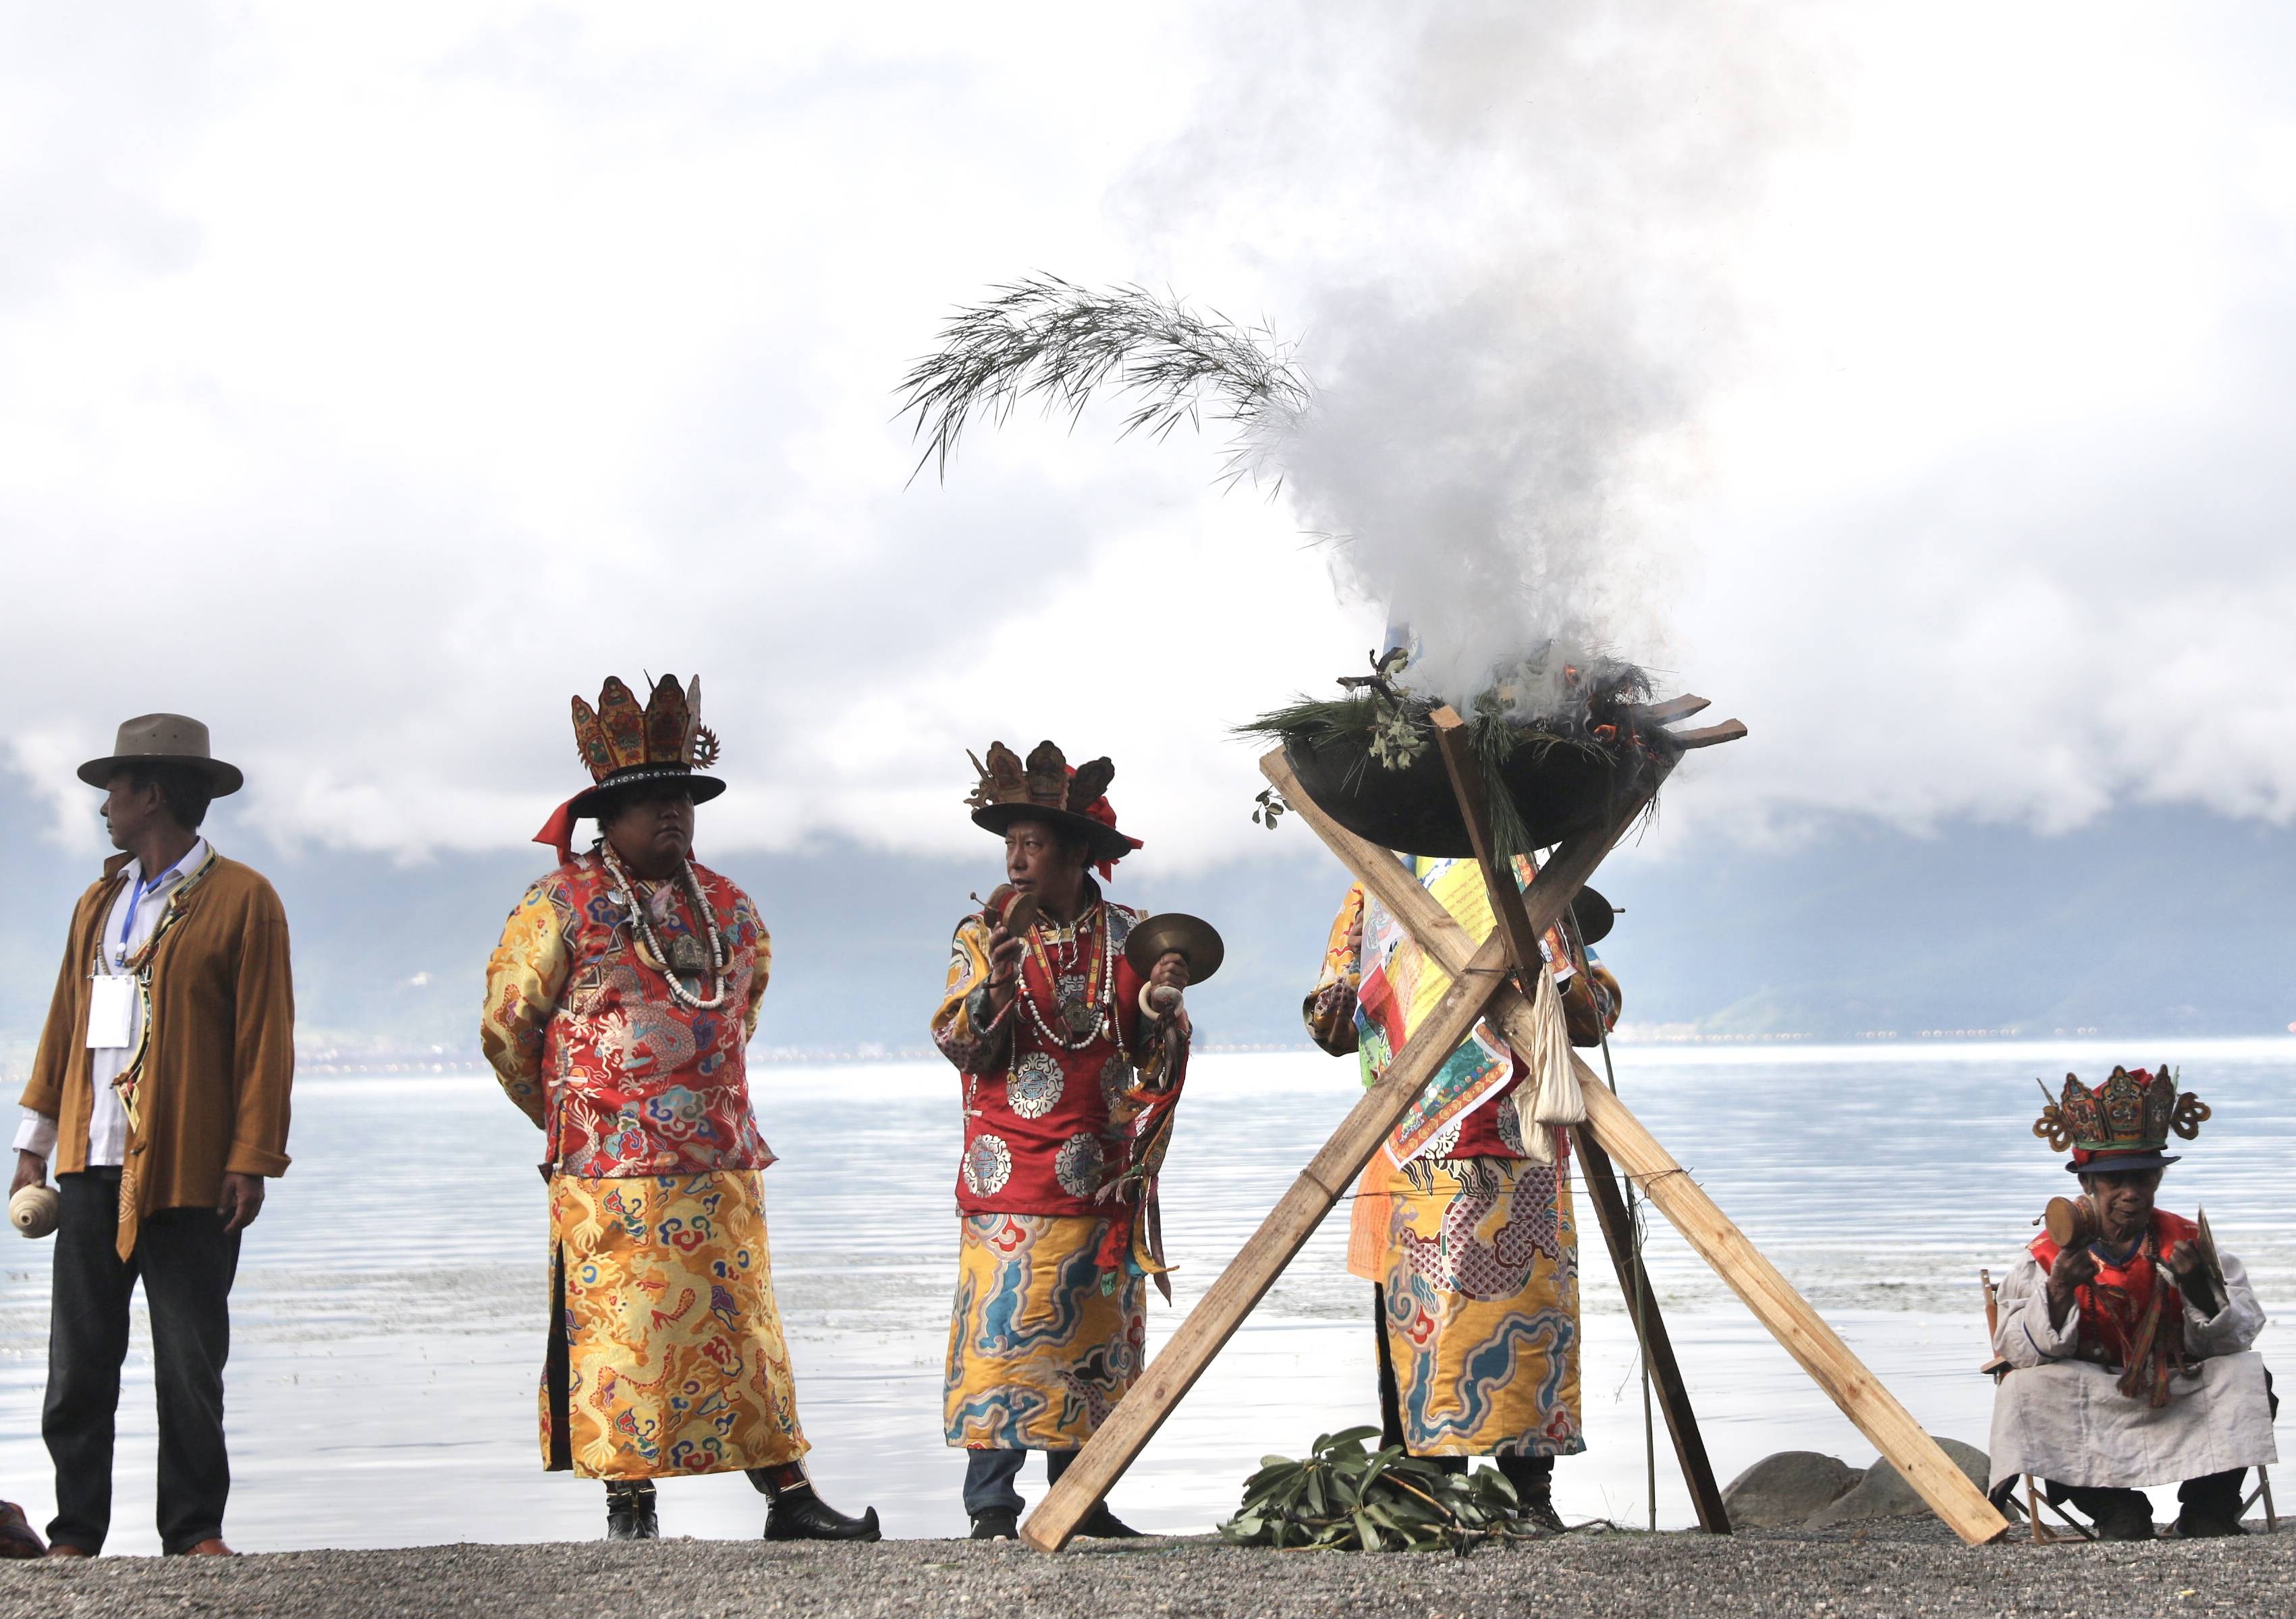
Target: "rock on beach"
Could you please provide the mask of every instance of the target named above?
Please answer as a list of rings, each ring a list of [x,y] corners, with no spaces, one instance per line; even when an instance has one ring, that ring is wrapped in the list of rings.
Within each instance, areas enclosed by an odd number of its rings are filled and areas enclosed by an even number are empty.
[[[1734,1527],[1757,1529],[1804,1525],[1817,1529],[1902,1517],[1928,1517],[1931,1511],[1891,1462],[1881,1458],[1862,1472],[1836,1458],[1809,1451],[1775,1452],[1748,1468],[1724,1491],[1724,1504]],[[1962,1441],[1942,1438],[1937,1443],[1982,1492],[1988,1486],[1989,1469],[1987,1453]]]
[[[1928,1516],[1931,1510],[1891,1461],[1880,1458],[1845,1494],[1815,1513],[1807,1521],[1813,1529],[1890,1517]],[[1964,1442],[1939,1438],[1938,1444],[1983,1493],[1989,1483],[1988,1454]]]
[[[1777,1528],[1802,1524],[1857,1487],[1863,1475],[1839,1459],[1814,1451],[1791,1450],[1762,1458],[1737,1476],[1724,1491],[1724,1506],[1733,1528]]]

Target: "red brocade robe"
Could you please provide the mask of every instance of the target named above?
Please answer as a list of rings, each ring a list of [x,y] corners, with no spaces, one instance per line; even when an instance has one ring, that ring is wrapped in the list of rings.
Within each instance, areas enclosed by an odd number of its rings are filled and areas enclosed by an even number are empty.
[[[623,889],[594,853],[575,855],[530,887],[511,914],[489,965],[480,1039],[506,1094],[543,1131],[549,1185],[552,1312],[537,1406],[544,1466],[603,1479],[643,1479],[779,1466],[805,1453],[791,1361],[773,1290],[760,1171],[774,1161],[752,1116],[744,1053],[769,972],[770,944],[750,899],[728,879],[696,863],[693,878],[727,953],[722,1004],[701,1010],[679,1002],[666,969],[707,939],[681,881]],[[630,907],[644,904],[668,963],[656,958]],[[711,974],[680,973],[693,993],[709,995]]]
[[[1124,959],[1125,940],[1145,913],[1103,899],[1087,879],[1087,904],[1071,931],[1041,920],[1021,961],[1017,995],[1002,1013],[992,1015],[988,986],[989,929],[976,912],[956,928],[944,996],[931,1023],[934,1043],[963,1075],[964,1132],[955,1195],[960,1213],[1095,1216],[1111,1222],[1100,1258],[1103,1270],[1160,1274],[1154,1191],[1185,1070],[1185,1043],[1171,1061],[1160,1022],[1144,1015],[1139,1002],[1145,981]],[[1075,1034],[1065,1017],[1089,996],[1098,1017],[1089,1040]]]
[[[580,854],[531,887],[510,918],[490,968],[481,1044],[511,1100],[544,1128],[553,1172],[588,1179],[764,1169],[775,1160],[752,1116],[744,1052],[770,970],[770,943],[750,898],[728,879],[696,863],[693,869],[729,954],[724,1004],[704,1011],[685,1008],[666,992],[661,967],[646,961],[628,902],[595,854]],[[656,887],[650,901],[665,946],[693,931],[678,884]]]

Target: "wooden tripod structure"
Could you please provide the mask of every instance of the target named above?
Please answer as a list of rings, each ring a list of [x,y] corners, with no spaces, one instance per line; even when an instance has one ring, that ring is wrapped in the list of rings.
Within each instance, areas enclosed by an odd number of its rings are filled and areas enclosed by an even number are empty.
[[[1433,1075],[1480,1021],[1488,1020],[1517,1051],[1533,1050],[1538,1030],[1525,986],[1541,967],[1538,943],[1649,802],[1647,793],[1620,804],[1603,824],[1563,841],[1527,893],[1495,855],[1481,778],[1458,715],[1445,708],[1434,715],[1438,737],[1498,922],[1480,947],[1402,863],[1334,822],[1301,788],[1279,748],[1260,760],[1263,774],[1451,981],[1438,1003],[1268,1214],[1021,1527],[1021,1539],[1039,1551],[1059,1551],[1143,1449],[1357,1176]],[[1573,1054],[1588,1116],[1572,1137],[1630,1308],[1650,1297],[1610,1165],[1619,1165],[1942,1520],[1972,1545],[2006,1533],[2008,1522],[1607,1087]],[[1727,1529],[1712,1476],[1657,1311],[1636,1309],[1636,1325],[1703,1527]],[[1676,735],[1686,747],[1706,746],[1746,734],[1736,721]],[[1696,713],[1704,701],[1685,697],[1653,712],[1661,721]]]

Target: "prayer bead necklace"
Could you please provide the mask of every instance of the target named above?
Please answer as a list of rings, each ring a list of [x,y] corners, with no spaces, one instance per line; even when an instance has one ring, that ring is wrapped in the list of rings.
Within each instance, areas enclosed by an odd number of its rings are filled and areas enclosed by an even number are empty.
[[[673,967],[672,953],[665,948],[653,923],[651,911],[608,843],[602,838],[597,848],[610,876],[627,898],[634,923],[646,948],[661,970],[673,1001],[692,1010],[713,1010],[725,1003],[730,986],[724,974],[730,960],[713,911],[705,898],[690,857],[682,857],[678,871],[694,918],[706,933],[712,993],[706,999],[685,988]]]
[[[1028,1017],[1044,1040],[1059,1050],[1082,1051],[1105,1034],[1113,1039],[1105,993],[1114,977],[1112,933],[1103,920],[1099,928],[1099,947],[1094,954],[1078,1012],[1091,1020],[1073,1028],[1074,1039],[1056,1034],[1044,1017],[1024,977],[1018,997]],[[1030,928],[1027,943],[1065,1018],[1070,1009],[1059,1001],[1061,978],[1041,937],[1042,921]],[[1081,931],[1087,919],[1079,919],[1073,930]]]

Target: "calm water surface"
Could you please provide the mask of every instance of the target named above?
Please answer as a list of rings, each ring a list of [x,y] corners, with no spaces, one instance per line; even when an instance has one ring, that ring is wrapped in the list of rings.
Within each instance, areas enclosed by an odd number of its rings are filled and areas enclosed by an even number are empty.
[[[275,1187],[242,1259],[228,1394],[235,1483],[228,1533],[244,1549],[589,1538],[601,1531],[602,1487],[538,1470],[534,1398],[545,1323],[543,1190],[532,1165],[539,1137],[485,1077],[313,1081],[298,1088],[293,1172]],[[2141,1050],[2055,1045],[1620,1051],[1620,1095],[1929,1428],[1983,1445],[1990,1406],[1977,1269],[2008,1270],[2044,1200],[2070,1183],[2028,1130],[2040,1103],[2032,1077],[2169,1058],[2217,1113],[2169,1181],[2169,1207],[2207,1206],[2221,1243],[2243,1255],[2270,1311],[2296,1292],[2296,1239],[2285,1217],[2296,1042],[2152,1043]],[[776,1284],[799,1373],[799,1402],[824,1494],[849,1511],[874,1502],[895,1536],[962,1533],[961,1456],[940,1443],[939,1377],[956,1244],[951,1191],[958,1139],[955,1076],[927,1064],[769,1068],[756,1076],[759,1116],[782,1161],[766,1174]],[[1369,1288],[1344,1271],[1345,1208],[1334,1214],[1120,1484],[1113,1504],[1144,1529],[1201,1532],[1226,1513],[1263,1452],[1299,1452],[1319,1433],[1374,1418]],[[1290,1053],[1206,1058],[1197,1067],[1163,1184],[1177,1307],[1151,1300],[1151,1340],[1160,1344],[1355,1100],[1354,1063]],[[1649,1262],[1722,1479],[1775,1449],[1813,1447],[1864,1465],[1873,1451],[1656,1215]],[[1587,1455],[1560,1464],[1555,1492],[1566,1517],[1646,1517],[1641,1388],[1622,1303],[1582,1199]],[[50,1465],[38,1438],[51,1245],[0,1238],[0,1491],[44,1524],[52,1509]],[[122,1408],[113,1551],[152,1552],[153,1425],[149,1353],[140,1308]],[[754,1535],[763,1502],[738,1477],[668,1481],[660,1492],[666,1533]],[[1660,1433],[1659,1520],[1693,1521]]]

